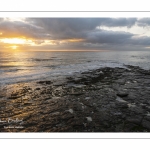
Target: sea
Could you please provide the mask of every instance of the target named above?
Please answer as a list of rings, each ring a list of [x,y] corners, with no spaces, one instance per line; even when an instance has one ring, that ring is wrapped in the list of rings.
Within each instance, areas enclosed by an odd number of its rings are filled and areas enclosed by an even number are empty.
[[[129,65],[138,66],[144,69],[149,70],[150,68],[150,51],[146,50],[148,51],[56,51],[4,51],[0,51],[0,86],[9,84],[26,82],[39,80],[43,80],[48,78],[51,79],[55,79],[67,76],[75,75],[73,74],[77,73],[82,73],[82,72],[100,68],[107,67],[125,67],[125,65]]]

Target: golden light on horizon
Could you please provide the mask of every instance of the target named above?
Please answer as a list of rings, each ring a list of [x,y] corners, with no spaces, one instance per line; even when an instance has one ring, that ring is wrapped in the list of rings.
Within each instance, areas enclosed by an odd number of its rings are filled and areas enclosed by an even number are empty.
[[[71,42],[69,43],[81,42],[85,40],[83,39],[67,39],[63,40],[45,40],[40,44],[41,46],[46,45],[55,45],[68,43]]]
[[[15,37],[17,38],[2,38],[0,39],[0,43],[6,44],[5,45],[6,48],[17,49],[19,45],[20,46],[25,46],[26,45],[35,46],[38,44],[34,43],[36,42],[30,39],[23,38],[17,37],[19,38]]]
[[[64,39],[66,40],[62,40],[59,42],[63,44],[64,43],[73,43],[85,41],[85,39]]]
[[[84,41],[84,39],[69,39],[68,42],[80,42]]]
[[[33,39],[21,37],[17,37],[13,38],[8,37],[6,38],[0,38],[0,43],[2,43],[6,49],[9,49],[10,48],[14,50],[19,48],[18,47],[21,49],[24,49],[26,45],[27,46],[35,47],[50,46],[55,46],[59,45],[63,44],[62,45],[70,43],[74,43],[84,41],[84,39],[79,39],[75,38],[73,39],[57,40],[40,39]]]
[[[17,49],[18,46],[14,45],[15,46],[9,46],[13,49]]]
[[[25,44],[30,41],[32,40],[28,40],[21,38],[3,38],[5,39],[1,39],[0,41],[4,43],[11,44]]]

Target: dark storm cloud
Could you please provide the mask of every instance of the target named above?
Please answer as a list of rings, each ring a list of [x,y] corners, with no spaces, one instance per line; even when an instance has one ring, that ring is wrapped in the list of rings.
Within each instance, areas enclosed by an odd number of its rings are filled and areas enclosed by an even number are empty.
[[[86,38],[86,42],[88,43],[107,44],[111,44],[120,45],[125,44],[136,45],[149,46],[150,44],[150,37],[146,36],[137,36],[133,34],[126,32],[114,31],[110,31],[103,30],[99,31],[95,31],[88,34]]]
[[[110,31],[102,30],[100,31],[95,31],[88,34],[87,38],[87,42],[94,43],[116,43],[114,44],[119,43],[117,44],[122,43],[120,44],[125,43],[126,43],[126,41],[130,39],[133,35],[133,34],[125,32],[118,32]]]
[[[135,26],[135,24],[137,20],[136,18],[103,18],[102,20],[101,18],[100,25],[110,27],[132,27],[134,24]]]
[[[81,38],[85,36],[83,35],[87,32],[95,29],[99,21],[100,20],[92,18],[94,19],[75,18],[41,18],[37,19],[33,18],[27,18],[26,20],[30,23],[37,25],[43,28],[45,32],[46,33],[47,33],[54,39],[64,39],[77,38]]]
[[[30,22],[30,23],[37,24],[52,32],[63,32],[61,31],[70,29],[75,32],[86,31],[92,30],[96,28],[98,26],[118,27],[130,27],[134,25],[136,23],[137,19],[135,18],[37,18],[27,18],[26,20]]]
[[[146,46],[150,46],[150,37],[146,36],[142,36],[144,37],[138,37],[134,38],[134,36],[131,40],[130,38],[130,41],[127,42],[134,45],[141,45]]]
[[[144,47],[149,47],[150,45],[150,37],[144,36],[146,37],[138,37],[133,34],[125,32],[120,32],[108,31],[102,30],[104,31],[95,31],[87,35],[86,40],[80,43],[72,43],[68,45],[64,45],[69,49],[69,48],[76,49],[92,49],[113,50],[141,50],[146,48]]]
[[[84,36],[88,33],[86,32],[90,32],[96,29],[96,27],[104,26],[111,27],[130,27],[134,25],[137,19],[135,18],[128,18],[130,19],[124,18],[37,18],[27,18],[26,21],[31,23],[32,24],[37,25],[41,27],[45,30],[45,32],[49,33],[53,38],[58,39],[77,38],[84,38]]]

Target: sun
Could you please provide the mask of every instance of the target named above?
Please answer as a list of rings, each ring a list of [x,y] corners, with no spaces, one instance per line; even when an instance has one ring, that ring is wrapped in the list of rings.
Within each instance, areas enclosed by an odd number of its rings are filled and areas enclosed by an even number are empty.
[[[11,44],[24,45],[24,44],[33,45],[34,43],[31,39],[21,38],[2,38],[4,39],[0,39],[0,42],[7,44]]]
[[[15,46],[9,46],[13,49],[17,49],[18,46],[14,45]]]
[[[24,44],[28,41],[26,39],[16,38],[3,38],[5,39],[1,39],[0,41],[4,43],[13,44]]]
[[[17,48],[25,45],[29,45],[33,46],[36,45],[34,41],[31,39],[21,38],[17,37],[19,38],[15,37],[17,38],[6,38],[0,39],[0,43],[2,43],[6,45],[4,46],[10,48],[14,50],[19,49]]]

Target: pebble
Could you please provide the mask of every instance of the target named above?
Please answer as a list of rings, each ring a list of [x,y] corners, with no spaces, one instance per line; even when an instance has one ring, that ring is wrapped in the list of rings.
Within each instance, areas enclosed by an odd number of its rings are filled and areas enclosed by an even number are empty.
[[[149,111],[146,115],[146,116],[150,116],[150,115]]]
[[[85,87],[85,85],[81,85],[77,84],[79,85],[73,85],[74,88],[81,88]]]
[[[90,97],[86,97],[85,100],[90,100],[92,98]]]
[[[70,95],[74,95],[78,96],[83,94],[85,93],[79,93],[81,92],[77,93],[79,92],[75,92],[73,93],[68,94]]]
[[[128,102],[122,99],[122,98],[117,96],[116,100],[123,103],[127,103]]]
[[[72,110],[74,109],[69,109],[68,112],[70,112],[72,115],[74,111]]]
[[[92,118],[90,117],[86,117],[87,121],[91,122],[92,120]]]
[[[128,93],[121,91],[120,90],[117,94],[117,96],[124,97],[128,96]]]
[[[83,123],[84,127],[86,127],[87,123]]]
[[[55,112],[50,114],[54,115],[59,115],[61,113],[59,112]]]
[[[128,103],[130,104],[127,104],[129,108],[132,107],[136,107],[136,105],[134,104]]]
[[[117,112],[113,114],[117,116],[122,115],[122,113],[121,112]]]
[[[23,98],[22,96],[22,100],[28,100],[30,98],[28,96],[24,96]]]
[[[55,90],[55,91],[59,91],[63,89],[62,88],[61,85],[59,88],[58,86]]]

